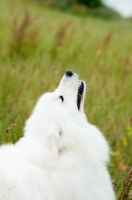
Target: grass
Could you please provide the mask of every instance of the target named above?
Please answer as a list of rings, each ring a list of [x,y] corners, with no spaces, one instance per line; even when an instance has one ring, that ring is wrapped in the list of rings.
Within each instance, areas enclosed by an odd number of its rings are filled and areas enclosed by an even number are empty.
[[[109,142],[111,147],[111,163],[109,168],[117,196],[119,196],[121,189],[122,180],[126,172],[132,165],[132,88],[132,67],[132,51],[131,38],[132,32],[131,21],[123,20],[105,20],[97,18],[78,16],[68,13],[63,13],[59,11],[46,8],[42,4],[38,4],[34,2],[30,2],[13,0],[0,0],[0,74],[1,72],[0,84],[0,143],[11,142],[16,142],[23,134],[23,129],[25,121],[30,114],[39,96],[46,91],[53,91],[57,86],[65,71],[69,69],[79,74],[80,78],[85,80],[87,85],[87,95],[85,105],[85,111],[89,121],[100,128]],[[17,125],[6,134],[6,130],[12,123]]]

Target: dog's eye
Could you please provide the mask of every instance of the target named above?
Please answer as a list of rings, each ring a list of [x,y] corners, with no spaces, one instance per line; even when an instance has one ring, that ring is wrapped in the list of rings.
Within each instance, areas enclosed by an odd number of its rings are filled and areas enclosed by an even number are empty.
[[[63,102],[64,101],[64,97],[63,96],[59,96],[59,97],[62,101]]]

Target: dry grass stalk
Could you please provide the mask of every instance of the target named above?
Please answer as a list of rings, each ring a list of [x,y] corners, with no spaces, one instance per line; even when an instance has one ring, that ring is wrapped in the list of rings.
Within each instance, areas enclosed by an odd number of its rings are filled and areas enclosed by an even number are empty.
[[[19,17],[16,17],[13,22],[12,33],[12,41],[10,45],[10,49],[11,53],[15,52],[20,54],[24,54],[27,53],[23,51],[25,51],[25,48],[31,48],[35,46],[37,44],[38,40],[38,35],[39,29],[34,28],[31,26],[33,21],[35,20],[35,18],[31,18],[30,12],[26,11],[23,18],[21,22],[18,21],[20,21]]]
[[[17,125],[15,124],[10,125],[6,130],[6,134],[7,133],[15,126]]]
[[[70,25],[70,22],[68,22],[68,23],[61,26],[56,35],[55,47],[57,48],[62,45],[66,35],[67,30]]]
[[[30,16],[28,11],[26,11],[22,21],[19,27],[18,24],[18,19],[16,18],[14,19],[13,24],[13,34],[14,40],[18,40],[19,42],[23,40],[25,33],[27,30],[27,29],[29,26],[31,22]]]
[[[120,196],[118,200],[127,200],[129,195],[130,190],[132,186],[132,168],[131,168],[125,178],[123,182],[122,191]]]
[[[124,67],[122,73],[122,79],[125,80],[123,79],[127,78],[127,76],[131,68],[131,65],[132,63],[129,55],[127,55],[124,60]]]
[[[108,45],[110,42],[114,33],[113,31],[110,31],[103,40],[101,44],[99,46],[97,53],[100,54],[101,54]]]
[[[56,32],[55,41],[52,48],[51,52],[53,57],[55,57],[59,48],[61,47],[64,42],[66,35],[68,29],[71,23],[72,22],[68,22],[65,24],[60,26],[60,27],[57,33]]]

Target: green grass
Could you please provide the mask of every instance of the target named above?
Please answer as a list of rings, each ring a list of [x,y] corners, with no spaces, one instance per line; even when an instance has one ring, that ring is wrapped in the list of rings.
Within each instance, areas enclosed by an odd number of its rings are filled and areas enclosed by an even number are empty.
[[[25,121],[30,114],[39,96],[46,91],[51,91],[55,89],[64,73],[68,68],[78,74],[80,78],[85,80],[87,85],[87,93],[85,105],[85,111],[90,122],[98,126],[103,132],[110,144],[111,148],[111,163],[109,167],[112,178],[114,183],[117,196],[119,195],[121,188],[122,181],[127,169],[132,165],[132,85],[132,47],[131,43],[132,37],[132,30],[131,21],[122,20],[110,21],[97,18],[78,16],[68,13],[63,13],[59,11],[46,8],[41,4],[26,2],[27,1],[1,0],[0,3],[0,91],[0,143],[9,142],[16,142],[23,134],[23,129]],[[10,125],[15,123],[17,125],[8,133],[4,132]],[[25,16],[25,22],[23,20],[26,10],[28,10],[28,20]],[[24,23],[28,24],[23,29]],[[23,35],[19,36],[22,29]],[[16,18],[16,24],[14,21]]]

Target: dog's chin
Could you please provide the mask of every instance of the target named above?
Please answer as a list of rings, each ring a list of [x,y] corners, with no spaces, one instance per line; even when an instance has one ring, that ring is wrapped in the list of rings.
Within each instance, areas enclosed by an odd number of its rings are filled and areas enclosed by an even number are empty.
[[[83,107],[85,96],[85,86],[86,88],[84,81],[79,80],[78,83],[78,87],[77,100],[77,107],[79,111],[82,109],[83,109]]]

